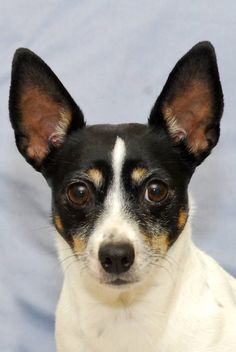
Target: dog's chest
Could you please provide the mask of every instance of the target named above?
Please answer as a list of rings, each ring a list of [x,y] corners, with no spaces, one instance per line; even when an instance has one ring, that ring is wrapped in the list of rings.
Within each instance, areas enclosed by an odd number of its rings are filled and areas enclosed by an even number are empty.
[[[158,307],[158,302],[153,302],[153,300],[146,300],[141,299],[134,304],[130,305],[115,305],[112,307],[93,300],[83,300],[83,305],[78,305],[76,310],[76,305],[65,305],[65,299],[69,298],[63,291],[57,312],[57,340],[58,346],[65,346],[67,352],[102,352],[106,351],[119,352],[157,352],[157,346],[163,345],[159,343],[161,342],[163,333],[166,329],[166,313],[160,311]],[[156,301],[155,295],[150,296]]]
[[[206,314],[205,321],[199,321],[199,317],[197,311],[193,317],[193,310],[187,309],[185,313],[180,316],[172,316],[167,318],[168,313],[151,311],[145,305],[114,311],[115,310],[100,311],[99,306],[94,312],[94,316],[86,321],[86,317],[80,322],[81,332],[81,341],[84,349],[77,352],[102,352],[106,351],[119,352],[183,352],[207,352],[210,345],[212,352],[219,352],[224,345],[224,350],[232,352],[232,337],[225,341],[223,332],[225,327],[227,332],[229,328],[224,325],[224,319],[222,314],[215,313],[215,318],[211,315]],[[235,319],[229,318],[232,323]],[[203,328],[199,328],[199,325],[203,325]],[[187,311],[190,313],[189,317]]]
[[[233,331],[236,323],[235,313],[232,313],[234,307],[222,309],[207,291],[202,293],[202,299],[194,302],[188,300],[187,296],[183,295],[183,301],[178,304],[179,308],[171,310],[170,306],[165,306],[164,302],[153,291],[146,297],[129,306],[115,306],[111,307],[94,300],[86,300],[85,297],[80,296],[83,303],[78,305],[74,302],[70,302],[63,292],[57,313],[57,326],[61,326],[57,331],[58,352],[102,352],[106,351],[119,352],[202,352],[210,351],[215,352],[221,352],[224,346],[224,351],[230,352],[234,351],[235,340]]]
[[[137,306],[137,307],[113,309],[104,309],[100,310],[100,306],[96,308],[93,313],[93,318],[87,319],[84,315],[84,319],[80,324],[82,332],[82,338],[85,344],[89,349],[84,352],[102,352],[106,351],[121,352],[139,352],[143,351],[150,352],[156,352],[156,348],[163,327],[161,317],[158,318],[156,314],[150,316],[144,307]]]

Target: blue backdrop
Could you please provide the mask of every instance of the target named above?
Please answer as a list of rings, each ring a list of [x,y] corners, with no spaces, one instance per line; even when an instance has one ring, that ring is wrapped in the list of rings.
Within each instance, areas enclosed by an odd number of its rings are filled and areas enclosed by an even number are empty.
[[[51,352],[55,350],[53,333],[54,327],[54,312],[62,280],[60,266],[57,261],[54,243],[55,232],[50,224],[49,210],[50,206],[50,193],[44,179],[26,164],[16,149],[12,132],[8,119],[8,96],[11,61],[15,49],[22,46],[32,49],[46,61],[60,78],[82,109],[89,123],[145,122],[150,110],[170,71],[178,59],[199,40],[211,40],[216,49],[220,73],[225,96],[225,106],[220,143],[209,158],[196,172],[190,186],[197,206],[192,218],[194,239],[202,248],[213,256],[230,272],[236,274],[235,252],[236,248],[236,214],[235,210],[236,188],[236,140],[235,121],[236,101],[235,97],[236,67],[236,1],[187,1],[154,0],[84,1],[36,0],[32,1],[14,0],[0,3],[0,113],[1,117],[0,142],[0,351],[5,352]]]

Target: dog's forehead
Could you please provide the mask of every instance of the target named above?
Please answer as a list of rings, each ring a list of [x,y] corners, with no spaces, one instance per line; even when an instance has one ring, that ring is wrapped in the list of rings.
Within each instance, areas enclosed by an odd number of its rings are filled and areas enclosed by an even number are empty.
[[[141,159],[144,148],[144,144],[149,144],[147,136],[149,130],[146,125],[138,124],[123,124],[119,125],[95,125],[89,126],[81,130],[75,132],[67,141],[61,151],[60,155],[60,159],[73,160],[73,164],[83,169],[87,168],[94,163],[101,162],[108,166],[112,166],[113,151],[118,137],[124,141],[126,153],[126,158],[137,159]]]
[[[121,138],[125,142],[126,155],[126,159],[141,160],[146,160],[151,159],[156,155],[157,158],[163,154],[163,152],[171,152],[171,150],[168,139],[158,136],[158,132],[154,131],[146,125],[130,123],[132,124],[108,125],[93,125],[77,131],[69,138],[62,150],[62,155],[66,158],[71,158],[78,159],[81,164],[99,160],[103,160],[110,164],[112,163],[112,154],[117,138]]]
[[[122,158],[122,166],[124,166],[125,170],[130,172],[137,167],[144,167],[149,170],[159,168],[175,176],[175,173],[182,168],[180,159],[171,146],[168,138],[163,131],[154,130],[147,125],[130,123],[132,124],[108,125],[93,125],[77,131],[70,136],[58,154],[54,164],[53,175],[58,180],[77,172],[83,172],[93,168],[103,169],[105,174],[110,171],[110,175],[114,173],[114,157],[119,158],[120,149],[121,144],[117,144],[117,140],[122,140],[124,152]]]
[[[127,158],[131,153],[133,157],[139,157],[142,149],[140,144],[141,140],[143,143],[148,132],[148,128],[146,125],[136,124],[121,124],[119,125],[96,125],[90,126],[84,129],[81,134],[81,142],[82,146],[81,155],[85,152],[86,159],[93,159],[95,156],[99,159],[103,159],[107,161],[112,162],[112,152],[116,143],[117,138],[121,138],[124,142],[126,147]]]

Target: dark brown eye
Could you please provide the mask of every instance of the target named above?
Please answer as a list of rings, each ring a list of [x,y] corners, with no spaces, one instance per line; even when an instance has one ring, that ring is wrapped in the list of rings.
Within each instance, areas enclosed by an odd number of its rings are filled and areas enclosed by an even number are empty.
[[[79,206],[86,205],[84,204],[88,203],[91,198],[91,192],[85,183],[79,182],[72,184],[67,188],[67,195],[70,201],[75,204]]]
[[[145,199],[150,202],[159,202],[163,200],[167,197],[168,191],[168,190],[167,186],[163,183],[159,181],[157,181],[150,183],[147,187],[145,193]]]

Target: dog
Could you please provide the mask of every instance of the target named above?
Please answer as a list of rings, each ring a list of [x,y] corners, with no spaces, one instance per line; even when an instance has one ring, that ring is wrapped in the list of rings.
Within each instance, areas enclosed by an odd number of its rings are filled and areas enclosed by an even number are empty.
[[[27,49],[21,48],[16,51],[13,61],[9,103],[10,118],[15,134],[16,144],[20,152],[29,163],[46,178],[52,192],[52,218],[57,230],[58,253],[64,269],[64,282],[56,313],[56,343],[58,352],[236,352],[236,281],[211,258],[198,249],[191,240],[190,211],[188,196],[188,184],[195,170],[209,154],[218,141],[220,132],[220,122],[223,111],[223,96],[214,48],[209,42],[200,42],[182,57],[171,72],[163,89],[152,109],[147,124],[94,125],[86,126],[83,114],[63,85],[49,67],[35,54]]]

